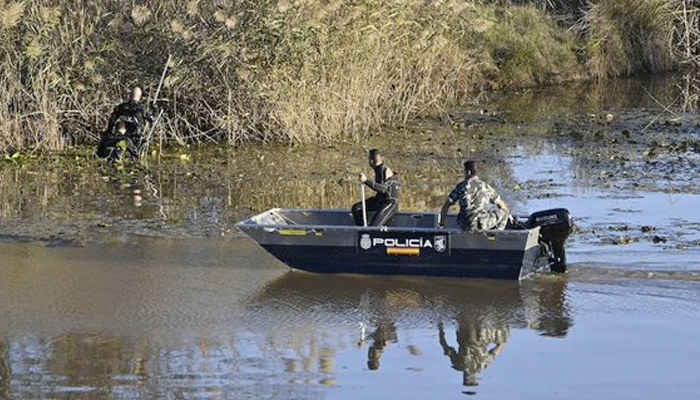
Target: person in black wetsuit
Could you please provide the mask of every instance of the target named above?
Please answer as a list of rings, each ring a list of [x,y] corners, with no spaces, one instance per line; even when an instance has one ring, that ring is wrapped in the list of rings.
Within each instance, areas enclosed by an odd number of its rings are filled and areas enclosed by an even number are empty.
[[[359,181],[378,193],[374,196],[366,199],[366,209],[369,221],[369,226],[383,226],[399,211],[399,204],[400,190],[398,176],[385,164],[381,155],[377,149],[372,149],[369,153],[369,164],[374,169],[375,175],[375,180],[368,179],[364,173],[360,174]],[[363,226],[362,202],[358,202],[352,206],[352,212],[356,225]],[[373,216],[369,213],[374,212]]]
[[[110,117],[107,129],[103,135],[97,149],[97,155],[101,158],[121,158],[122,155],[128,153],[133,158],[138,158],[143,140],[143,131],[147,122],[152,123],[155,121],[153,115],[148,108],[141,103],[142,95],[142,91],[138,86],[132,90],[129,100],[115,107]],[[117,145],[120,141],[124,141],[125,145],[121,146]]]

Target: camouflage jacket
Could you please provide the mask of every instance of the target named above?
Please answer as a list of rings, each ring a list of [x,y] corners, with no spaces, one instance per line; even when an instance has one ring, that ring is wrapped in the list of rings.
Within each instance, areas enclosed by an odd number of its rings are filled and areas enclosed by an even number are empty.
[[[489,219],[491,216],[489,205],[498,201],[500,197],[496,191],[488,184],[479,179],[478,176],[474,176],[464,181],[459,183],[452,191],[448,197],[448,201],[452,204],[459,203],[460,209],[458,220],[459,224],[465,229],[477,230],[480,229],[480,221]]]

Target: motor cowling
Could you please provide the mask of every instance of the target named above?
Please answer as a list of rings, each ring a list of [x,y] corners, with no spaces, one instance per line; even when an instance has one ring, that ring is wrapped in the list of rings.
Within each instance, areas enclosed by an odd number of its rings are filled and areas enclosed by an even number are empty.
[[[536,212],[530,215],[527,222],[528,228],[540,227],[540,236],[539,241],[541,246],[545,248],[549,254],[550,271],[562,273],[566,272],[566,264],[565,243],[572,231],[574,225],[572,216],[567,209],[561,208]]]

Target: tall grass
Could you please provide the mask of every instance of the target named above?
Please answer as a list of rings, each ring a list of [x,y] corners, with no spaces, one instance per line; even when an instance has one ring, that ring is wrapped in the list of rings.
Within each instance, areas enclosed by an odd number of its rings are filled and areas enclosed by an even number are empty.
[[[673,3],[673,10],[674,24],[676,28],[674,41],[676,46],[675,50],[680,61],[687,66],[697,69],[700,65],[700,1],[694,0],[680,0]]]
[[[670,69],[683,54],[679,42],[696,55],[696,36],[681,37],[682,20],[696,29],[697,22],[674,6],[691,0],[596,0],[585,10],[585,29],[576,30],[561,15],[580,8],[583,0],[355,0],[245,0],[230,2],[207,0],[139,1],[115,0],[62,2],[58,0],[0,0],[0,151],[26,150],[55,151],[74,143],[95,143],[113,105],[121,101],[130,86],[138,84],[151,94],[168,54],[174,54],[160,103],[167,112],[158,132],[171,141],[238,144],[249,141],[284,141],[293,142],[355,140],[388,125],[404,124],[413,117],[444,114],[453,107],[472,101],[481,92],[497,88],[549,84],[592,75],[599,77]]]
[[[589,56],[588,66],[593,76],[600,78],[610,76],[630,75],[637,72],[654,73],[670,70],[675,64],[673,43],[674,37],[674,20],[672,14],[672,0],[599,0],[592,3],[584,18],[584,28],[588,33],[589,40],[588,47]]]
[[[508,79],[506,83],[510,86],[529,86],[556,83],[573,79],[583,73],[579,65],[574,51],[575,45],[573,36],[562,29],[555,22],[553,18],[538,8],[531,6],[518,7],[518,13],[495,10],[496,15],[501,15],[491,29],[487,30],[487,43],[492,55],[501,74]]]

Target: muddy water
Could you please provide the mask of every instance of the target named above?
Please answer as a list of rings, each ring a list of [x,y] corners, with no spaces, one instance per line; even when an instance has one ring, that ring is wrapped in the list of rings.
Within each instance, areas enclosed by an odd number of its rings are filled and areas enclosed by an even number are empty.
[[[169,151],[167,158],[149,160],[150,167],[121,174],[79,154],[40,160],[24,157],[0,166],[0,399],[177,399],[460,398],[470,394],[480,398],[623,399],[695,399],[700,393],[700,347],[695,345],[700,332],[700,188],[697,183],[699,126],[694,111],[695,99],[676,78],[617,82],[603,88],[589,86],[557,88],[494,97],[485,105],[462,110],[443,120],[415,121],[398,131],[377,133],[361,145],[346,143],[316,146],[251,146],[231,151],[208,148]],[[575,215],[577,226],[568,246],[570,272],[566,277],[547,276],[525,283],[314,275],[291,272],[232,228],[234,222],[270,207],[347,207],[360,195],[355,175],[364,168],[364,151],[372,146],[384,149],[391,166],[400,173],[404,189],[403,209],[435,210],[460,175],[460,163],[466,156],[484,160],[482,176],[493,183],[518,214],[564,205]],[[192,162],[180,162],[179,153],[190,154]]]

